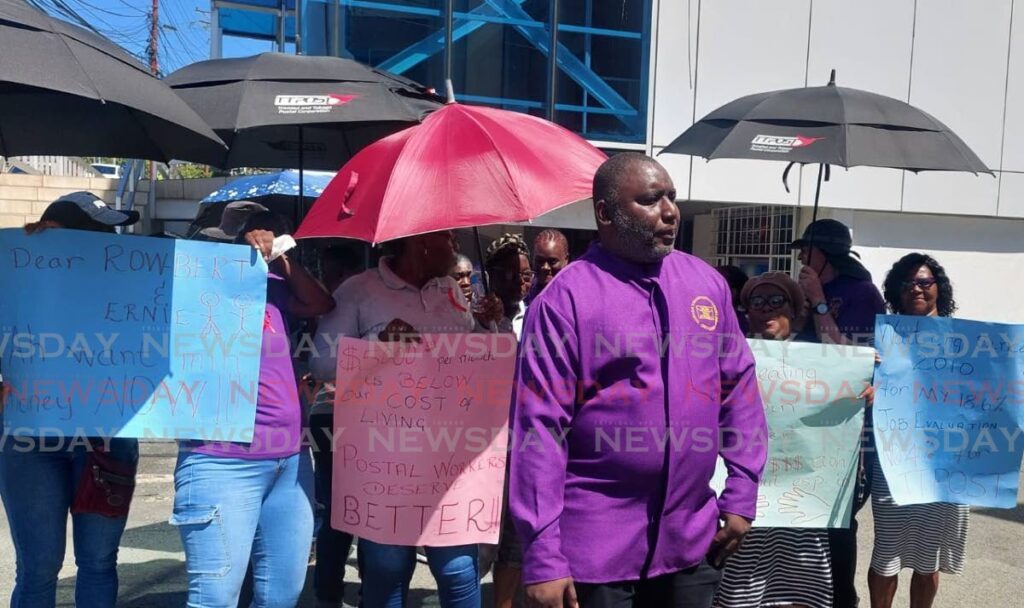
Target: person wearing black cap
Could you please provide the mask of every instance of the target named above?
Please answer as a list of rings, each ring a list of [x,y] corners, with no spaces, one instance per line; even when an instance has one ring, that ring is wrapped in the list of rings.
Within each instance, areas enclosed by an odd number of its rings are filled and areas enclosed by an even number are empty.
[[[114,233],[116,227],[132,225],[139,221],[141,215],[136,211],[123,211],[110,208],[97,196],[89,192],[79,191],[62,196],[49,205],[44,211],[38,222],[27,224],[24,229],[31,234],[47,228],[60,228]]]
[[[875,315],[885,313],[885,303],[879,291],[872,281],[870,272],[858,261],[858,255],[852,251],[852,240],[849,228],[835,219],[822,219],[809,224],[801,238],[793,242],[791,248],[800,250],[801,269],[799,282],[807,297],[811,318],[798,340],[865,345],[873,343]],[[829,546],[832,562],[834,608],[856,608],[860,602],[855,588],[857,512],[867,499],[870,484],[862,462],[858,472],[858,486],[854,496],[854,507],[849,529],[829,528]],[[865,429],[871,429],[870,408],[865,415]]]
[[[16,556],[16,574],[11,606],[51,606],[55,604],[58,575],[64,562],[67,521],[70,511],[73,524],[73,546],[77,571],[75,604],[81,608],[115,606],[118,587],[116,563],[119,543],[126,524],[138,459],[138,441],[134,439],[90,437],[86,442],[80,437],[19,437],[15,441],[0,440],[0,488]],[[139,213],[112,209],[96,196],[87,192],[76,192],[59,198],[47,207],[39,221],[25,225],[26,233],[33,234],[49,229],[67,229],[114,233],[115,227],[129,225],[139,221]]]

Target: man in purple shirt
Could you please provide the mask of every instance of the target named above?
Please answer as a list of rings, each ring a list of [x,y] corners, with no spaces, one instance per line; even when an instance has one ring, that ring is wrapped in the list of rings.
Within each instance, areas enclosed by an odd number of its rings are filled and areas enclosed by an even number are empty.
[[[632,153],[613,156],[596,173],[593,190],[599,239],[581,259],[562,270],[529,308],[523,332],[512,416],[510,513],[524,548],[523,579],[529,601],[538,606],[639,606],[710,607],[723,561],[737,549],[754,516],[757,486],[766,459],[766,425],[752,356],[740,332],[724,279],[708,265],[673,248],[679,221],[673,184],[664,168],[649,157]],[[730,474],[720,498],[709,486],[720,453]]]

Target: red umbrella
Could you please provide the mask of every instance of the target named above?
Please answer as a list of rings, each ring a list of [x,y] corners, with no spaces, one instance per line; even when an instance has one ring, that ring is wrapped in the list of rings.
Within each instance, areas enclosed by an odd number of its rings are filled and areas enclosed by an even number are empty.
[[[592,176],[607,156],[583,139],[558,125],[529,115],[490,108],[451,103],[428,116],[423,122],[368,146],[351,159],[328,185],[296,232],[296,237],[347,237],[375,243],[434,231],[532,220],[559,207],[591,197]]]

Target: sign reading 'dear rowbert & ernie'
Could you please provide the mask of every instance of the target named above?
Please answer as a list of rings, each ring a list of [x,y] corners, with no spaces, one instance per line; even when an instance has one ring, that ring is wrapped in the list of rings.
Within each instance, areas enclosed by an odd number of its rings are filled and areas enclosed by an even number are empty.
[[[30,235],[19,229],[0,230],[0,283],[8,288],[0,303],[0,355],[4,384],[0,409],[5,433],[12,436],[77,438],[121,437],[253,442],[261,355],[266,345],[281,344],[287,357],[287,340],[265,343],[267,265],[249,246],[56,229]]]
[[[497,544],[499,536],[507,452],[507,425],[517,345],[514,334],[426,334],[419,345],[402,345],[344,338],[339,342],[335,410],[332,527],[382,544],[446,546],[469,544]]]

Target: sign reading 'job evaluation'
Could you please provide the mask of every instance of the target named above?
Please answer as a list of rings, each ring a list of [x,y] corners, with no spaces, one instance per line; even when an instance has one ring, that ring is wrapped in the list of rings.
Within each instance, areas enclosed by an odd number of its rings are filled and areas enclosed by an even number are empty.
[[[874,430],[879,459],[891,493],[897,505],[942,502],[1001,508],[1016,507],[1021,463],[1024,452],[1024,327],[946,318],[895,316],[878,316],[876,323],[876,344],[882,360],[875,379]]]

